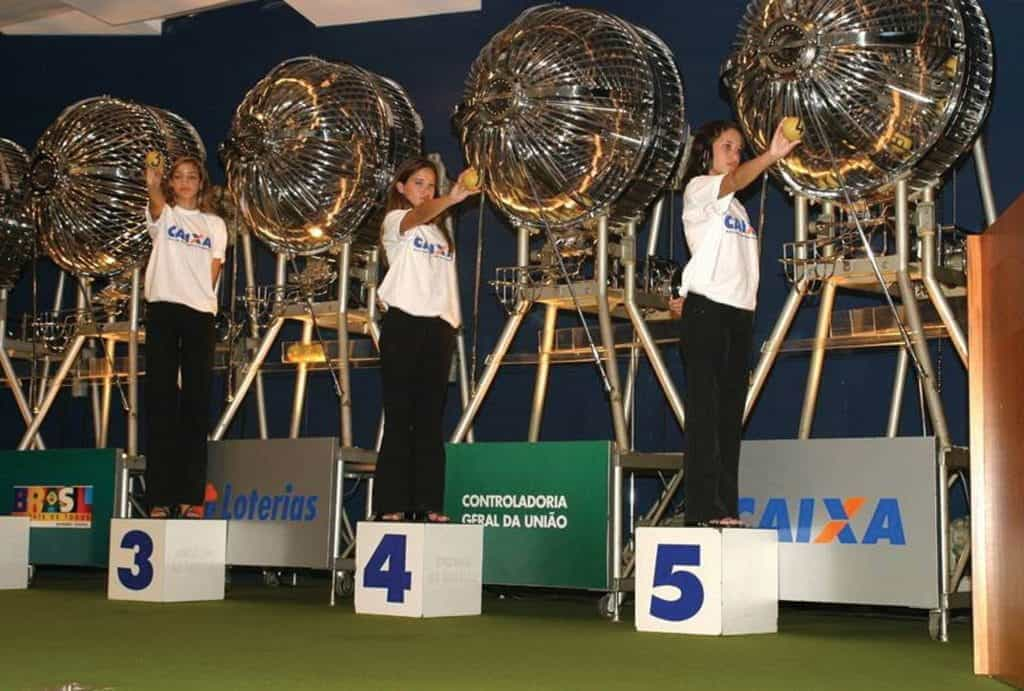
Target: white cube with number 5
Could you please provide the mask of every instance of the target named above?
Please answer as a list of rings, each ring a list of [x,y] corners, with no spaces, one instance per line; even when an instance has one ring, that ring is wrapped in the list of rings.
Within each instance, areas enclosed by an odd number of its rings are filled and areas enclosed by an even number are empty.
[[[159,602],[173,602],[219,600],[224,598],[227,522],[220,520],[173,520],[113,519],[111,523],[108,580],[108,599]]]
[[[474,525],[391,522],[360,522],[357,527],[355,588],[355,609],[357,613],[415,617],[435,617],[477,615],[481,614],[483,527]]]
[[[778,613],[778,555],[777,532],[773,530],[653,527],[637,529],[635,626],[640,631],[713,635],[776,633]]]

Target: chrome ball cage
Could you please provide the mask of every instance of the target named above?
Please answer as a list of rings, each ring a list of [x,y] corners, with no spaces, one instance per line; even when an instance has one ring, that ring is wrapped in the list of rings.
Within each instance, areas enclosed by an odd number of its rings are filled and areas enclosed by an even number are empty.
[[[422,122],[404,91],[398,84],[352,64],[328,62],[311,56],[283,61],[249,91],[235,113],[230,133],[221,150],[230,189],[249,228],[275,252],[302,255],[316,255],[349,240],[357,250],[377,246],[386,193],[399,163],[421,153]]]
[[[66,108],[42,135],[33,153],[29,175],[32,215],[38,228],[41,247],[62,269],[80,276],[110,276],[123,273],[147,259],[151,246],[145,215],[148,198],[143,172],[147,152],[160,151],[166,169],[179,157],[190,156],[205,161],[205,149],[194,127],[178,115],[158,108],[104,96],[84,100]]]
[[[472,66],[454,119],[468,163],[481,171],[487,196],[514,224],[536,229],[547,227],[560,235],[576,233],[599,216],[606,215],[613,230],[630,221],[638,221],[654,198],[665,189],[674,172],[683,144],[684,106],[683,85],[669,49],[653,34],[612,15],[592,10],[547,5],[528,9],[486,44]]]
[[[766,150],[778,121],[785,116],[798,116],[805,124],[802,144],[771,171],[795,192],[817,199],[836,202],[876,201],[891,195],[893,183],[905,177],[913,190],[934,184],[972,144],[990,108],[994,53],[989,28],[976,0],[930,0],[926,6],[905,0],[753,0],[747,7],[731,52],[722,67],[722,76],[747,141],[756,153]]]
[[[35,228],[25,201],[25,182],[29,167],[29,158],[26,150],[15,142],[5,139],[0,139],[0,289],[9,289],[15,284],[23,267],[32,257],[34,249],[34,240]]]

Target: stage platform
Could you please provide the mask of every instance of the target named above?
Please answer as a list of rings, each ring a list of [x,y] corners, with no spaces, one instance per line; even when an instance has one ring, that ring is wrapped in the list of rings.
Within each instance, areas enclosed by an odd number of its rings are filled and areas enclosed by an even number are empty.
[[[333,609],[322,606],[327,577],[311,576],[293,588],[259,586],[252,571],[234,573],[224,602],[173,605],[106,601],[104,570],[41,568],[30,590],[0,592],[0,606],[6,625],[0,631],[0,664],[4,689],[242,689],[474,689],[749,689],[789,691],[809,689],[998,691],[1009,687],[972,674],[969,621],[958,619],[952,624],[949,644],[938,645],[921,635],[924,618],[893,610],[782,607],[778,634],[721,639],[635,632],[631,604],[627,604],[623,624],[613,626],[597,616],[597,594],[544,591],[486,591],[482,617],[402,621],[389,617],[355,616],[350,599]]]

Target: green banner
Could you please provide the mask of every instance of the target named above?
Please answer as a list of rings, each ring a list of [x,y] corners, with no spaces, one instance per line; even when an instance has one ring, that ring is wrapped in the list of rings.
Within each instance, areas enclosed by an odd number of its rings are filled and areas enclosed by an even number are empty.
[[[578,442],[456,444],[447,446],[445,509],[454,522],[485,525],[483,583],[494,584],[607,590],[609,586],[610,443],[606,441]]]
[[[21,515],[30,517],[30,563],[38,565],[107,566],[109,531],[115,503],[115,483],[120,449],[57,449],[42,451],[0,451],[0,515]]]

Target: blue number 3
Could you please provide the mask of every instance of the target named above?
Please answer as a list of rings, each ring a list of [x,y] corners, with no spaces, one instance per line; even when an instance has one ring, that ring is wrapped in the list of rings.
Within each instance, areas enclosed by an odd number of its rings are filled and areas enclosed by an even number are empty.
[[[131,530],[124,534],[119,547],[126,549],[135,549],[134,560],[134,568],[125,568],[121,567],[117,569],[118,578],[124,587],[133,590],[143,590],[151,584],[154,573],[153,566],[150,560],[154,547],[152,539],[146,532],[139,530]]]
[[[411,590],[412,576],[411,572],[406,571],[406,551],[407,539],[405,535],[397,534],[386,534],[382,538],[376,549],[368,561],[364,571],[364,586],[370,588],[385,588],[387,592],[386,598],[388,603],[403,603],[405,591]],[[383,570],[386,562],[389,569]]]
[[[650,609],[650,615],[663,620],[678,622],[692,618],[701,608],[704,601],[704,589],[699,579],[692,572],[672,570],[677,566],[700,566],[700,545],[681,545],[659,544],[656,555],[653,580],[653,587],[668,585],[676,587],[680,592],[680,597],[674,600],[668,600],[652,595]]]

